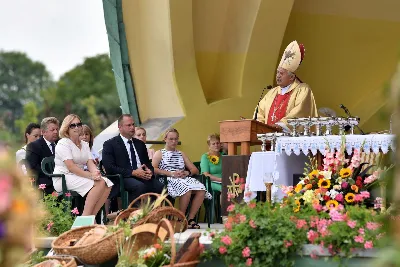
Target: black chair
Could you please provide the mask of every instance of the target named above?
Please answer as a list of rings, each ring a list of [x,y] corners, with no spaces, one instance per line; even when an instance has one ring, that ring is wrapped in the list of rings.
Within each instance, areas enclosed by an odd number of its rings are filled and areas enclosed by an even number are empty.
[[[119,190],[122,202],[122,209],[127,209],[128,205],[129,205],[128,200],[128,193],[125,189],[124,183],[124,179],[122,175],[120,174],[113,174],[115,175],[106,174],[105,170],[103,166],[102,161],[100,161],[99,166],[100,171],[102,175],[103,176],[111,180],[118,180],[119,182]]]

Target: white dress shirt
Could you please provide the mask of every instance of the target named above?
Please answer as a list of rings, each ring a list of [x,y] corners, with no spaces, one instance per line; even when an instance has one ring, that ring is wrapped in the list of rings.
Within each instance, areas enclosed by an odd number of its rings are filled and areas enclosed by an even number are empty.
[[[281,87],[281,95],[284,95],[288,90],[291,85],[290,83],[289,85],[285,87]]]
[[[128,139],[121,135],[120,135],[125,145],[126,149],[128,153],[131,164],[132,166],[132,157],[130,149],[130,144],[127,142],[129,141]],[[137,167],[138,168],[140,168],[142,164],[141,163],[139,157],[137,153],[137,151],[133,142],[133,140],[132,139],[132,143],[134,150],[136,159]]]
[[[43,138],[48,146],[52,154],[53,154],[53,150],[51,144],[51,142],[50,142],[43,137]],[[55,143],[54,144],[55,146]]]

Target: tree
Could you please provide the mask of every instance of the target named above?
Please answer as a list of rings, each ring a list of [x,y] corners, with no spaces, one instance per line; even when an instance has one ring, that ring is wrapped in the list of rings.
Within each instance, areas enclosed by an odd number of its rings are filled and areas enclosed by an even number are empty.
[[[63,117],[72,113],[79,115],[84,123],[89,124],[93,131],[97,133],[102,128],[107,126],[117,118],[121,114],[115,81],[110,60],[108,54],[103,54],[92,57],[86,58],[82,64],[77,66],[60,77],[59,81],[56,83],[55,87],[51,87],[42,93],[44,99],[44,103],[42,113],[46,116],[55,116],[62,120]]]
[[[23,113],[23,107],[25,103],[32,101],[40,104],[42,100],[41,96],[41,92],[53,84],[51,76],[44,64],[31,60],[25,53],[17,52],[8,52],[0,51],[0,113],[6,128],[11,130],[14,134],[16,132],[16,128],[14,122],[17,118],[21,117]]]
[[[38,116],[39,112],[35,102],[30,102],[26,103],[23,108],[23,116],[15,121],[15,126],[19,127],[19,131],[21,134],[21,136],[24,136],[25,130],[27,125],[32,122],[36,123],[38,120]]]

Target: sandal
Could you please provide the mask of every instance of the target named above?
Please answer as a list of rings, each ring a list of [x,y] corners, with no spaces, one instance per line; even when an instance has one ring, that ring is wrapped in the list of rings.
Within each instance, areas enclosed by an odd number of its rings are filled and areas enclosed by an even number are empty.
[[[189,219],[188,222],[188,229],[200,229],[200,225],[196,223],[197,222],[193,219]]]

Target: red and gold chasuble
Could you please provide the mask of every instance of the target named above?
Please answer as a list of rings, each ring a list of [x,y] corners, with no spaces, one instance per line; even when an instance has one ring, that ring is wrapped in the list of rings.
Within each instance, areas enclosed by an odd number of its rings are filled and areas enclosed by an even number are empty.
[[[269,111],[267,122],[268,125],[272,125],[279,121],[284,117],[285,117],[288,104],[291,94],[293,90],[289,92],[284,94],[285,95],[278,94],[275,96],[274,101],[273,101]]]

